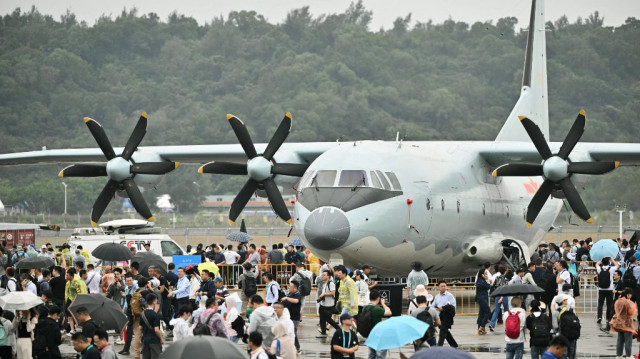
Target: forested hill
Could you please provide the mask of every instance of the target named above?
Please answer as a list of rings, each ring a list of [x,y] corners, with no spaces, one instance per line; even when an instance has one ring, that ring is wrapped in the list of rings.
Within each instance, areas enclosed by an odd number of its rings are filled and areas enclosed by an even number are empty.
[[[519,95],[527,32],[516,30],[516,18],[504,18],[495,22],[469,24],[452,20],[440,24],[411,22],[411,17],[399,18],[389,31],[373,31],[368,26],[372,14],[356,2],[343,13],[312,18],[307,8],[292,10],[282,24],[272,24],[254,12],[234,12],[200,27],[194,19],[175,14],[164,20],[156,15],[125,11],[115,19],[104,17],[92,26],[78,22],[71,12],[58,20],[32,9],[27,12],[18,10],[0,20],[0,153],[41,149],[96,146],[81,118],[88,116],[102,123],[115,146],[124,144],[142,110],[149,114],[149,129],[142,145],[164,145],[230,143],[236,142],[224,115],[231,112],[246,122],[256,142],[268,141],[286,110],[293,112],[294,126],[288,141],[323,141],[367,139],[394,139],[397,131],[410,140],[493,140]],[[587,112],[588,124],[583,140],[636,142],[640,127],[640,44],[640,19],[630,18],[618,28],[604,27],[597,13],[571,24],[565,17],[549,22],[547,31],[551,139],[561,141],[581,107]],[[43,180],[44,175],[15,178],[22,170],[0,169],[1,177],[9,181],[13,196],[32,182]],[[167,176],[165,192],[185,180],[177,175]],[[207,190],[232,191],[212,184]],[[591,201],[603,200],[592,192]],[[30,173],[45,173],[32,167]]]

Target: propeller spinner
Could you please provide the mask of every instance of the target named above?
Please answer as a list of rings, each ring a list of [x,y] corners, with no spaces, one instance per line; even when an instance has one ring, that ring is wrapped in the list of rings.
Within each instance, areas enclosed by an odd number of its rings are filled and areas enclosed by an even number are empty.
[[[273,179],[273,175],[302,176],[308,168],[308,164],[280,163],[273,163],[273,157],[286,139],[290,131],[292,122],[291,114],[287,112],[267,146],[263,154],[259,155],[256,150],[254,144],[244,123],[234,115],[228,114],[227,118],[234,132],[248,159],[246,164],[227,162],[210,162],[200,167],[198,173],[207,173],[233,175],[248,175],[249,178],[232,203],[229,214],[229,222],[232,226],[252,196],[259,189],[264,189],[275,213],[281,218],[288,223],[292,222],[289,211]]]
[[[526,217],[527,227],[531,226],[554,189],[561,189],[574,212],[585,221],[591,223],[593,220],[573,183],[570,178],[572,174],[588,174],[593,175],[604,174],[618,167],[620,162],[571,162],[568,158],[584,132],[585,122],[585,113],[581,110],[565,139],[558,153],[553,155],[539,127],[531,120],[523,116],[519,117],[524,127],[543,160],[541,164],[531,163],[512,163],[503,165],[497,168],[491,175],[495,176],[543,176],[545,180],[536,193],[528,206]]]
[[[168,173],[178,167],[179,162],[150,162],[138,163],[132,162],[131,158],[144,137],[147,125],[147,115],[143,112],[129,139],[120,155],[116,155],[112,146],[102,126],[96,121],[90,118],[83,118],[90,131],[108,161],[104,164],[76,164],[66,167],[59,173],[59,177],[90,177],[107,176],[109,180],[94,203],[91,213],[91,224],[95,226],[118,189],[125,190],[137,212],[149,221],[155,221],[149,208],[133,178],[134,174],[145,174],[160,175]]]

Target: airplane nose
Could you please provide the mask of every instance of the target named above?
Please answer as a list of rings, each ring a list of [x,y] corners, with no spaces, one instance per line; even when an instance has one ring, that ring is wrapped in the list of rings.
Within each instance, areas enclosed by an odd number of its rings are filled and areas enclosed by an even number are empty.
[[[344,212],[338,208],[332,207],[321,207],[314,210],[309,216],[304,227],[304,233],[307,240],[312,246],[321,250],[333,250],[338,248],[347,242],[350,232],[350,224]]]

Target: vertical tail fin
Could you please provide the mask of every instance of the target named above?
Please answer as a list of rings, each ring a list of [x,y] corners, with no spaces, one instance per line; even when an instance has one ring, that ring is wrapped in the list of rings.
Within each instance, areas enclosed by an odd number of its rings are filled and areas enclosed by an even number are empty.
[[[544,0],[532,0],[532,5],[528,35],[521,92],[520,97],[497,136],[496,141],[531,141],[517,116],[526,116],[539,126],[547,141],[549,141],[548,103],[547,84],[546,53]]]

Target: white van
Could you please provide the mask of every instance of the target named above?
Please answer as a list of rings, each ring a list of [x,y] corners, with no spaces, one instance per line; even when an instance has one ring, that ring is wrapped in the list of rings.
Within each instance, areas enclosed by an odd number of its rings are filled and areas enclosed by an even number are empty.
[[[162,256],[166,263],[171,263],[173,260],[173,255],[180,255],[184,254],[184,250],[169,236],[160,232],[160,227],[154,227],[153,222],[148,222],[144,220],[132,219],[124,219],[106,222],[101,224],[95,228],[76,228],[67,241],[73,254],[78,245],[82,245],[83,250],[88,251],[92,263],[96,264],[100,260],[91,256],[91,252],[101,244],[109,242],[119,243],[128,248],[134,247],[139,251],[145,251],[144,245],[148,243],[154,253]]]

